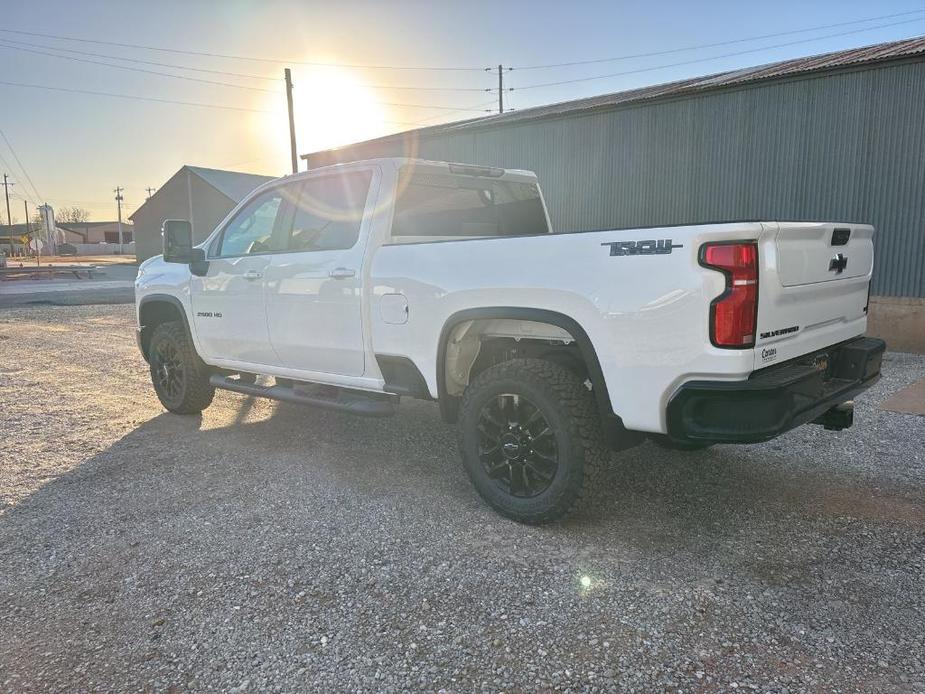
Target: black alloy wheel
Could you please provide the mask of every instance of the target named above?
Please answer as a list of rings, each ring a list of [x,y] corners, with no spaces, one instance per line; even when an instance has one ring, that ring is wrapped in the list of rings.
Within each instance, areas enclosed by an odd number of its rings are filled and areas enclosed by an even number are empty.
[[[553,521],[572,511],[598,487],[599,474],[608,457],[594,398],[583,377],[558,364],[542,359],[516,358],[489,367],[474,377],[465,390],[459,410],[459,443],[464,469],[481,497],[502,515],[523,523],[538,524]]]
[[[156,390],[170,400],[175,400],[181,395],[186,376],[183,364],[175,344],[169,341],[161,341],[156,346],[151,356],[151,371]]]
[[[166,409],[177,414],[196,414],[209,406],[214,396],[215,389],[209,382],[210,370],[198,355],[186,330],[184,324],[178,321],[170,321],[158,325],[151,336],[148,354],[151,379],[157,396]]]
[[[522,394],[502,393],[488,401],[481,410],[478,428],[481,435],[479,458],[487,474],[502,491],[513,496],[523,498],[535,497],[549,488],[558,470],[558,448],[555,435],[542,411]]]

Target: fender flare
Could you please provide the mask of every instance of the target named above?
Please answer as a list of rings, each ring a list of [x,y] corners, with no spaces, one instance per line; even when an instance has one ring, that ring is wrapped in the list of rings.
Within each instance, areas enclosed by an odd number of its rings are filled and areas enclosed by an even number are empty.
[[[578,322],[562,313],[543,309],[516,307],[486,307],[462,310],[451,315],[445,322],[440,335],[437,358],[437,386],[440,411],[445,421],[455,421],[458,404],[457,399],[449,396],[446,390],[445,365],[448,340],[453,329],[462,322],[483,319],[506,319],[525,320],[551,324],[566,330],[575,340],[586,364],[600,414],[606,420],[619,419],[613,411],[603,373],[593,344],[585,331]]]
[[[181,317],[185,328],[191,340],[194,339],[189,320],[185,307],[177,297],[167,294],[149,294],[142,298],[138,304],[139,335],[138,339],[140,348],[145,359],[147,361],[147,354],[143,346],[141,332],[145,327],[141,322],[141,313],[142,309],[146,304],[157,303],[166,303],[172,305],[177,311]]]

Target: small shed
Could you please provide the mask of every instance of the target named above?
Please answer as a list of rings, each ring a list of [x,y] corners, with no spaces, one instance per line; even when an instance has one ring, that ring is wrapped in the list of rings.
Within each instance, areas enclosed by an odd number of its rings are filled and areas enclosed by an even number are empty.
[[[261,184],[270,181],[274,177],[184,165],[128,218],[133,221],[137,257],[139,261],[162,253],[161,227],[165,219],[186,219],[192,223],[194,242],[199,243],[207,237],[235,205]]]

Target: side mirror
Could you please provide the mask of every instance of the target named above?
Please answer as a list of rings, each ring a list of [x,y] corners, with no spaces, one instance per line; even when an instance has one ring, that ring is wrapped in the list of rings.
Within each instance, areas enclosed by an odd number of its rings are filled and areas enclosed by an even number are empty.
[[[163,255],[165,262],[188,264],[193,260],[192,254],[193,248],[191,222],[184,220],[169,219],[164,221],[162,226],[163,244]]]
[[[203,248],[193,248],[192,229],[191,222],[184,220],[165,220],[162,226],[164,261],[172,263],[188,264],[193,275],[204,276],[208,270],[209,265]]]

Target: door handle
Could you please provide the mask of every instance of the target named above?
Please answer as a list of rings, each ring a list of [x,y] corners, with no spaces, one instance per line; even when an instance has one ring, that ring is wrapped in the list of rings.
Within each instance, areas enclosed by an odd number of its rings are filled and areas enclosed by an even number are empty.
[[[253,281],[262,278],[262,273],[256,270],[248,270],[243,273],[244,279]]]
[[[356,271],[352,269],[342,267],[338,267],[330,271],[329,276],[334,279],[345,279],[354,277],[356,275]]]

